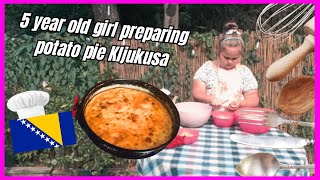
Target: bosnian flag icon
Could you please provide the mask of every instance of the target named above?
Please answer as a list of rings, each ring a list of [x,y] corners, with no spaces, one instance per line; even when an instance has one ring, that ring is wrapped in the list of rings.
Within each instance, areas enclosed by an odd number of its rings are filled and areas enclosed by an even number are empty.
[[[76,144],[76,139],[73,121],[72,112],[63,112],[41,116],[37,116],[24,119],[10,120],[10,129],[13,147],[14,153],[26,152],[28,151],[44,149],[70,145]]]

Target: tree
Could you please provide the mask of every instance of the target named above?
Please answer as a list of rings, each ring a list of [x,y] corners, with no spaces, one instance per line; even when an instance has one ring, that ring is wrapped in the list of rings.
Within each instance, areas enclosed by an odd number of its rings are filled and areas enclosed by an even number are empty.
[[[179,25],[179,4],[164,4],[164,28],[169,28],[167,27],[172,26],[176,29],[178,29]]]
[[[92,9],[94,16],[94,18],[96,22],[98,21],[103,22],[107,19],[109,19],[110,22],[120,21],[118,10],[116,4],[94,4],[92,5]],[[107,67],[107,65],[105,61],[100,61],[99,65],[100,73],[103,73]],[[98,42],[100,42],[100,38],[98,38]],[[118,27],[118,30],[122,28]]]
[[[119,18],[119,14],[117,9],[117,5],[113,4],[93,4],[92,6],[92,10],[94,15],[95,21],[105,21],[103,20],[108,19],[112,21],[112,22],[121,20]]]

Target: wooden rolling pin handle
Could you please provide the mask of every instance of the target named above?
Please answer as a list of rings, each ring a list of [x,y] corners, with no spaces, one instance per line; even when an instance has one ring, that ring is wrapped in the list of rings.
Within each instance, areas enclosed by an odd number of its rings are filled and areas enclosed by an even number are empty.
[[[314,37],[313,35],[309,35],[307,36],[306,36],[302,45],[285,56],[271,64],[266,73],[266,76],[269,81],[276,81],[280,80],[286,76],[292,69],[310,53],[313,52],[314,48]]]

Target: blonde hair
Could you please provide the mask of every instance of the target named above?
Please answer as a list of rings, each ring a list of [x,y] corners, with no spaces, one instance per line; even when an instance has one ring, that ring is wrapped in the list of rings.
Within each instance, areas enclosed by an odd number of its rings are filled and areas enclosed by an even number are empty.
[[[234,22],[227,22],[223,27],[223,33],[220,37],[219,48],[219,53],[224,50],[227,48],[225,47],[241,47],[241,53],[243,54],[245,46],[244,45],[244,41],[242,37],[242,30],[239,29],[237,24]]]

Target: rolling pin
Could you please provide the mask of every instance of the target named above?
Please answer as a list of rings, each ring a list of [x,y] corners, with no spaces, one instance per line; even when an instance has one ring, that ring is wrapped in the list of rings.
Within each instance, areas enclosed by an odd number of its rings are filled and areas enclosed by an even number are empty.
[[[307,36],[308,35],[310,34],[314,36],[314,26],[315,20],[314,22],[314,17],[312,18],[304,25],[303,30],[304,28],[304,32]]]
[[[272,64],[269,67],[266,73],[266,76],[269,81],[278,81],[285,77],[292,69],[310,53],[314,51],[314,18],[311,18],[304,26],[304,31],[307,35],[304,40],[303,44],[299,47],[280,59],[276,61]]]

